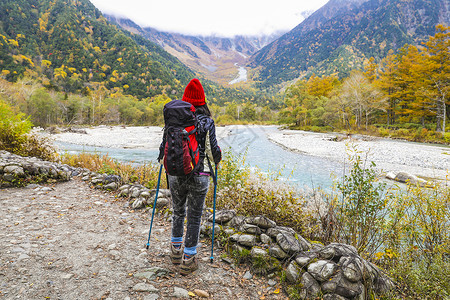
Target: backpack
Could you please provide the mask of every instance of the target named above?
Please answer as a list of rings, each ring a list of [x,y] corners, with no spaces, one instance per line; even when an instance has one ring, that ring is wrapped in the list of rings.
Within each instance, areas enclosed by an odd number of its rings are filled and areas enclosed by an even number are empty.
[[[196,136],[197,126],[197,119],[195,115],[195,107],[191,104],[187,102],[179,100],[173,100],[164,106],[163,110],[165,125],[164,135],[165,139],[163,164],[167,173],[173,176],[182,176],[190,174],[197,169],[200,156],[198,144]]]

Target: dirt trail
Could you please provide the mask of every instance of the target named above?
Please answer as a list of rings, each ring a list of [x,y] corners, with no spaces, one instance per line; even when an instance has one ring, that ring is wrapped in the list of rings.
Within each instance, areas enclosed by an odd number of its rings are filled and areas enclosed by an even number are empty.
[[[114,195],[90,188],[77,177],[70,181],[52,186],[38,186],[25,188],[0,190],[0,299],[167,299],[187,297],[198,298],[186,295],[196,289],[208,292],[210,299],[287,299],[282,293],[275,293],[279,286],[264,278],[244,279],[245,268],[236,268],[220,260],[221,252],[215,251],[215,260],[213,264],[209,264],[210,244],[206,240],[200,250],[200,269],[193,274],[185,277],[181,276],[176,268],[171,265],[168,255],[168,242],[170,234],[170,223],[155,216],[150,249],[145,250],[151,211],[131,211],[123,199],[116,199]],[[163,274],[153,279],[144,278],[147,273],[142,273],[157,266]]]

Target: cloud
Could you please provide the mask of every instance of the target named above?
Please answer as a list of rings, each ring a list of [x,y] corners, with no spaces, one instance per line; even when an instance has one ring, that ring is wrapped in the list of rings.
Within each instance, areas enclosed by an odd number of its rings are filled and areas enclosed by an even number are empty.
[[[299,0],[284,0],[270,1],[262,0],[258,1],[252,0],[229,0],[225,1],[195,0],[188,1],[176,0],[169,0],[165,1],[157,0],[90,0],[93,4],[103,12],[129,18],[142,26],[149,26],[162,31],[177,32],[186,34],[227,36],[240,35],[250,35],[269,34],[279,30],[290,30],[303,21],[302,12],[317,9],[324,5],[329,0],[317,0],[313,1]]]

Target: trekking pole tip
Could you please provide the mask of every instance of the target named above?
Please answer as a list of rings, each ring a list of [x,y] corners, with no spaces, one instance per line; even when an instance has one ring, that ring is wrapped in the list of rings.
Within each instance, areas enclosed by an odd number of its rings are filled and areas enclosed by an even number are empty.
[[[210,258],[210,263],[213,263],[213,257]]]

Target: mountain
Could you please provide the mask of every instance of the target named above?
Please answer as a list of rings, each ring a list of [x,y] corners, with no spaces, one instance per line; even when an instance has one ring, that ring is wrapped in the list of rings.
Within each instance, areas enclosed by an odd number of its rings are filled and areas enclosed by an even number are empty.
[[[250,59],[248,66],[254,69],[254,80],[261,82],[262,86],[268,86],[291,80],[313,72],[320,74],[335,74],[345,78],[353,68],[361,68],[365,60],[373,56],[377,59],[385,57],[390,49],[397,50],[407,43],[418,45],[434,33],[436,24],[450,24],[449,0],[331,0],[292,30],[254,54]]]
[[[99,10],[86,0],[1,0],[0,5],[0,69],[2,76],[12,82],[25,75],[37,78],[47,87],[70,92],[86,92],[102,85],[111,90],[121,90],[125,93],[141,98],[151,97],[163,93],[180,95],[184,86],[194,74],[176,58],[165,51],[158,45],[142,37],[123,30],[107,21]]]
[[[246,65],[250,56],[282,35],[285,32],[278,32],[271,35],[263,36],[236,36],[232,38],[209,36],[192,36],[176,33],[162,32],[150,27],[142,27],[138,25],[130,19],[118,17],[111,15],[105,15],[108,20],[133,33],[139,34],[164,48],[168,52],[175,56],[191,69],[196,71],[198,75],[223,84],[229,83],[236,75],[238,70],[238,66],[242,66]]]

